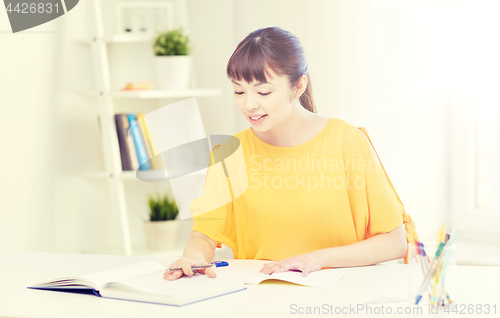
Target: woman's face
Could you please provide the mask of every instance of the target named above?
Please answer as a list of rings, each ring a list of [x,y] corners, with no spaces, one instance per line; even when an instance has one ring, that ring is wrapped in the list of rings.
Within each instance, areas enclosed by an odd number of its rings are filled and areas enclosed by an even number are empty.
[[[239,110],[250,124],[253,129],[260,132],[268,131],[279,124],[289,115],[292,110],[293,104],[293,93],[290,88],[289,81],[287,76],[279,76],[269,69],[268,71],[271,76],[267,78],[267,82],[262,83],[254,81],[250,84],[243,80],[239,82],[235,80],[231,80],[234,90],[234,97],[236,105]]]

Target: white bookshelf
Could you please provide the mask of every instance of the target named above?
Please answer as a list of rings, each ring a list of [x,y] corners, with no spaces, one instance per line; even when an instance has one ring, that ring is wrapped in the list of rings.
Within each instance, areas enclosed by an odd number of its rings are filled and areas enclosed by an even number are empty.
[[[104,179],[109,177],[113,177],[120,178],[123,180],[137,181],[139,180],[136,175],[134,171],[123,171],[116,175],[111,176],[108,172],[104,171],[87,171],[83,172],[84,176],[89,178]],[[160,182],[165,181],[168,176],[164,170],[146,170],[141,172],[141,180],[152,182]],[[186,171],[180,170],[172,173],[170,177],[173,177],[186,175]],[[198,175],[200,176],[205,175],[205,171],[201,170],[190,173],[190,175]]]
[[[151,35],[133,34],[118,34],[116,35],[101,38],[99,39],[108,44],[119,43],[151,43],[153,38]],[[97,40],[97,37],[89,37],[87,38],[83,38],[78,40],[77,42],[84,45],[90,45],[90,43]]]
[[[115,98],[125,98],[148,99],[178,98],[203,97],[217,96],[222,94],[222,89],[189,89],[187,90],[152,90],[130,91],[111,91],[110,95]],[[80,94],[92,97],[97,97],[101,95],[101,92],[93,90],[91,91],[84,91],[80,92]]]
[[[121,159],[115,120],[115,104],[119,103],[120,99],[166,99],[219,96],[223,91],[219,89],[205,89],[197,87],[195,75],[191,81],[191,89],[179,91],[169,90],[129,91],[120,91],[112,89],[109,64],[108,43],[140,43],[146,45],[151,45],[153,39],[151,35],[131,34],[119,34],[113,35],[105,34],[104,21],[102,10],[103,0],[92,0],[91,4],[92,8],[89,12],[89,26],[95,26],[89,28],[92,33],[89,37],[78,41],[78,43],[88,46],[91,52],[92,67],[95,81],[95,88],[90,91],[85,91],[80,93],[94,98],[98,106],[96,114],[99,118],[105,167],[105,171],[88,171],[82,172],[83,177],[100,179],[107,181],[112,207],[119,216],[119,224],[122,233],[123,249],[120,253],[127,255],[139,254],[144,255],[147,251],[139,250],[134,253],[131,242],[129,220],[124,182],[141,182],[136,176],[135,171],[122,171]],[[173,23],[174,27],[183,26],[185,30],[189,30],[187,18],[187,7],[184,0],[137,1],[127,1],[127,5],[136,3],[142,6],[146,2],[153,6],[159,3],[168,3],[173,9],[175,21]],[[162,170],[150,170],[148,171],[140,171],[141,178],[153,182],[166,181],[166,172]],[[161,252],[164,255],[180,255],[178,250]],[[170,171],[171,176],[181,175],[187,171]],[[204,171],[192,172],[193,175],[202,175]],[[138,103],[137,113],[143,111]],[[117,2],[118,8],[121,2]]]
[[[222,90],[218,89],[191,89],[189,90],[180,90],[176,91],[168,90],[155,90],[133,91],[115,91],[111,93],[113,97],[120,98],[128,98],[149,99],[172,98],[179,98],[200,97],[217,96],[222,94]]]

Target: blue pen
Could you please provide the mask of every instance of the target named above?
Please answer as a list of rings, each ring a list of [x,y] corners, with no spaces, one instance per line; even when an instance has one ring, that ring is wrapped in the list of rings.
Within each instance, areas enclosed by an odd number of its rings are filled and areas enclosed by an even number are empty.
[[[229,264],[228,262],[224,261],[215,261],[210,264],[214,264],[217,267],[221,267],[228,266]]]
[[[219,267],[228,266],[229,264],[228,262],[224,261],[215,261],[208,265],[202,265],[192,266],[191,269],[197,269],[210,268],[214,266],[215,264],[215,267]],[[183,269],[181,268],[170,268],[166,270],[169,271],[178,271]]]

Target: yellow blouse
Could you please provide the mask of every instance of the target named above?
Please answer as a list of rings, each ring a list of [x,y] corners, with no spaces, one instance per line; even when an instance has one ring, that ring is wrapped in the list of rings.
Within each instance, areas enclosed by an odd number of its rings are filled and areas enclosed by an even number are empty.
[[[404,207],[371,145],[371,141],[364,128],[358,128],[338,118],[330,118],[325,127],[309,141],[293,147],[277,147],[260,140],[249,127],[233,136],[240,141],[230,147],[215,146],[212,154],[216,159],[208,169],[215,168],[207,173],[203,197],[192,201],[190,207],[194,222],[193,230],[204,234],[217,243],[219,248],[223,244],[231,248],[236,259],[259,259],[278,260],[324,248],[347,245],[390,231],[405,223],[408,242],[412,240],[408,230],[414,229],[413,221],[404,211]],[[228,188],[216,183],[217,174],[220,180],[225,179]],[[240,152],[240,164],[233,164],[237,157]],[[214,162],[226,162],[216,169]],[[231,159],[227,159],[231,153],[235,154]],[[212,206],[207,213],[207,206]]]

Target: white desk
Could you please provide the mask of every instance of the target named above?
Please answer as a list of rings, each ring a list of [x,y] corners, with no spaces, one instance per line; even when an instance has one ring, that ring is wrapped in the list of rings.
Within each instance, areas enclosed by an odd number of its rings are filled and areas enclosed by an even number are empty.
[[[82,273],[122,264],[131,260],[154,259],[169,265],[172,259],[152,257],[136,257],[76,254],[25,253],[2,253],[0,257],[0,316],[45,317],[201,317],[274,317],[321,316],[330,317],[347,315],[327,313],[312,315],[292,313],[291,305],[295,303],[297,307],[320,307],[324,305],[336,307],[353,307],[381,297],[403,298],[407,297],[407,278],[404,264],[381,264],[373,266],[343,269],[350,273],[331,288],[317,288],[300,286],[277,282],[265,282],[258,285],[248,285],[246,290],[184,306],[178,307],[108,299],[87,295],[35,290],[25,288],[38,282]],[[500,317],[500,267],[460,266],[458,270],[457,293],[456,303],[468,305],[485,304],[496,305],[497,314],[476,314],[476,317]],[[370,304],[372,308],[391,307],[393,311],[392,315],[374,314],[370,315],[364,310],[347,316],[363,317],[367,316],[378,317],[403,317],[472,316],[468,314],[462,315],[442,313],[428,314],[428,307],[423,307],[423,314],[413,314],[394,315],[398,307],[411,308],[406,302],[394,303]],[[230,260],[230,266],[261,266],[264,261]]]

